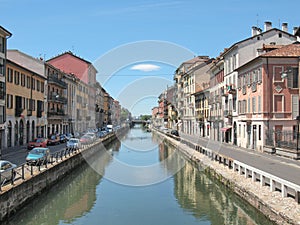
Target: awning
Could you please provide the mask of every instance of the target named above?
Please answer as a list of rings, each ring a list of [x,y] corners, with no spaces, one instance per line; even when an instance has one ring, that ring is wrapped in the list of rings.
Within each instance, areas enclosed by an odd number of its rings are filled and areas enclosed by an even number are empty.
[[[225,132],[232,128],[231,126],[229,127],[224,127],[220,129],[222,130],[220,131]]]

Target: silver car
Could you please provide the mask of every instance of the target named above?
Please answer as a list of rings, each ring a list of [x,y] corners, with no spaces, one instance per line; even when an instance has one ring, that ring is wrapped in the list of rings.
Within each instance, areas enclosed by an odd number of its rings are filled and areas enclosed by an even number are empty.
[[[70,139],[67,143],[66,147],[67,149],[69,148],[73,149],[77,149],[81,148],[81,144],[79,139],[75,138],[70,138]]]
[[[15,169],[17,167],[16,165],[6,160],[0,160],[0,164],[1,184],[6,181],[11,180],[15,178],[16,172],[12,170]]]

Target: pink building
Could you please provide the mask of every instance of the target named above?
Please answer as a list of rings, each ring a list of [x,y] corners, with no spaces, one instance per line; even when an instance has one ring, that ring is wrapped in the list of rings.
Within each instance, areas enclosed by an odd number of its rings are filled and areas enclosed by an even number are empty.
[[[296,149],[296,138],[298,130],[298,126],[296,118],[299,114],[299,67],[300,47],[299,43],[282,46],[274,46],[272,50],[262,54],[248,63],[237,69],[238,73],[238,137],[238,145],[243,147],[261,150],[277,147],[276,148],[279,153],[283,147],[292,151]],[[266,51],[268,46],[264,46],[261,50]]]

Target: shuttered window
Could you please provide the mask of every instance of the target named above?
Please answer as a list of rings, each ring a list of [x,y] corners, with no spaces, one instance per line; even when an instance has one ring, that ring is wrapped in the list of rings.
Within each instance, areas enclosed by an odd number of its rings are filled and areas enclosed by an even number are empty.
[[[299,96],[297,95],[292,95],[292,118],[295,119],[299,114]]]

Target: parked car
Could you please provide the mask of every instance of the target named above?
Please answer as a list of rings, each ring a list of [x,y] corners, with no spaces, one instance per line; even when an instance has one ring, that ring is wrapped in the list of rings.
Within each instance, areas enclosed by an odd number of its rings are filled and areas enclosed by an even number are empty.
[[[81,148],[81,143],[79,139],[75,138],[70,138],[70,139],[67,143],[66,148],[72,148],[77,149]]]
[[[34,141],[29,142],[27,146],[27,149],[30,150],[36,147],[47,147],[48,140],[44,138],[37,138],[35,139],[34,140]]]
[[[50,149],[48,148],[43,148],[37,147],[39,148],[33,148],[28,154],[26,158],[26,163],[29,165],[38,165],[45,164],[50,161]]]
[[[96,141],[97,138],[95,134],[93,133],[87,133],[84,135],[90,136],[92,141],[92,142]]]
[[[10,161],[4,160],[0,160],[0,168],[1,180],[0,178],[1,183],[5,182],[6,181],[11,180],[15,178],[16,172],[12,170],[15,169],[17,167],[16,164],[11,163]]]
[[[91,136],[85,135],[83,135],[80,139],[80,143],[83,144],[88,144],[92,143],[92,139]]]
[[[65,134],[61,134],[60,137],[60,143],[64,143],[68,141],[67,136]]]
[[[104,137],[107,133],[106,131],[100,131],[97,133],[97,137],[100,138]]]
[[[57,135],[51,135],[49,139],[48,140],[48,145],[55,145],[60,143],[60,137]]]
[[[180,137],[179,136],[179,132],[176,130],[172,130],[171,133],[172,135]]]

